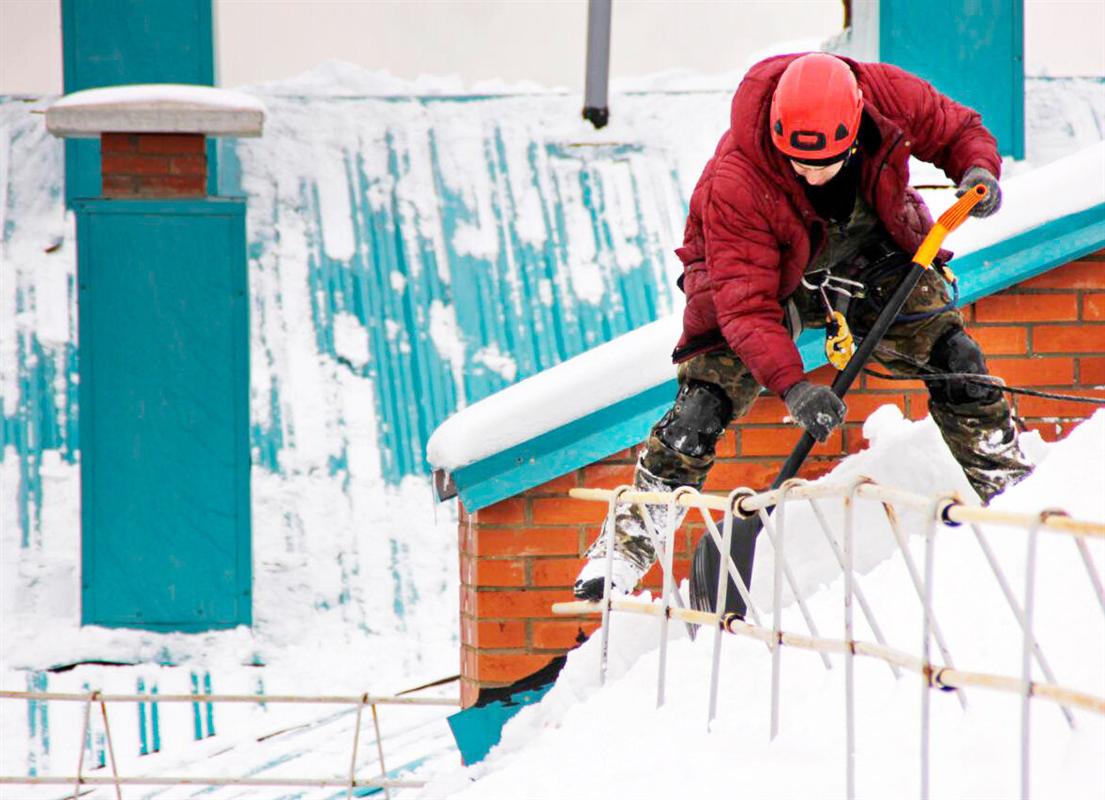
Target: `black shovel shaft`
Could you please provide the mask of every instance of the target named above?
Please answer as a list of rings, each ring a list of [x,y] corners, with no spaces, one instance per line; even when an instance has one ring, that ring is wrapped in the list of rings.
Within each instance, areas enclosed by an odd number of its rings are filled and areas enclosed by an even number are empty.
[[[839,397],[843,398],[900,312],[926,268],[914,262],[881,311],[844,370],[838,374],[832,385],[833,392]],[[716,548],[709,537],[703,537],[696,546],[691,575],[691,600],[694,608],[713,612],[717,604],[718,572],[721,562]],[[760,515],[735,521],[730,549],[730,555],[745,584],[751,586],[756,537],[762,527]],[[815,439],[807,432],[801,438],[787,459],[772,485],[775,490],[785,481],[795,476],[814,445]],[[733,581],[729,579],[724,610],[743,617],[746,609]]]
[[[898,316],[926,268],[913,261],[908,272],[878,316],[873,326],[864,338],[844,369],[835,378],[831,387],[834,394],[843,399],[862,370],[866,365],[888,329]],[[815,443],[814,437],[805,431],[799,441],[783,465],[771,487],[775,490],[785,481],[796,475]]]

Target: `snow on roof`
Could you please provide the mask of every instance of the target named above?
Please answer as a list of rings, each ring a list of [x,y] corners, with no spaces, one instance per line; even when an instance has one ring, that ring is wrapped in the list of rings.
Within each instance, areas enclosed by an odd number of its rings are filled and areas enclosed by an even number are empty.
[[[450,471],[492,456],[676,377],[670,355],[681,330],[681,310],[524,380],[454,414],[437,428],[427,445],[427,457],[433,466]],[[1034,170],[1023,172],[1003,182],[1003,207],[998,213],[984,222],[972,219],[949,238],[949,247],[961,256],[982,249],[1051,221],[1105,203],[1105,141]],[[922,193],[935,216],[951,205],[955,198],[950,190],[932,190]]]
[[[67,95],[47,108],[47,129],[56,136],[94,137],[104,132],[119,132],[202,133],[231,136],[259,136],[266,113],[264,104],[256,97],[240,92],[206,86],[174,84],[141,84],[84,90]]]

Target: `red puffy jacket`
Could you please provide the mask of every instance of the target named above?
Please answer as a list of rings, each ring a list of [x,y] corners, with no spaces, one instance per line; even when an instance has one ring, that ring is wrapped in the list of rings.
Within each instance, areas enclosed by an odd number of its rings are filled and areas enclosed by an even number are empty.
[[[785,67],[801,54],[772,57],[750,68],[732,100],[731,123],[693,191],[683,244],[676,252],[685,266],[681,284],[687,298],[682,336],[672,356],[678,362],[727,342],[761,385],[781,395],[805,375],[801,358],[783,323],[783,302],[798,287],[802,274],[825,240],[825,221],[819,218],[803,191],[803,183],[785,158],[773,145],[769,133],[769,109],[775,87]],[[857,62],[843,58],[853,70],[863,94],[867,129],[877,132],[862,161],[860,190],[892,239],[907,253],[913,253],[933,224],[928,208],[908,183],[910,154],[939,166],[956,183],[971,166],[981,166],[999,177],[1001,162],[993,136],[982,126],[980,114],[943,96],[924,80],[889,64]],[[952,254],[941,250],[940,258],[946,262]]]

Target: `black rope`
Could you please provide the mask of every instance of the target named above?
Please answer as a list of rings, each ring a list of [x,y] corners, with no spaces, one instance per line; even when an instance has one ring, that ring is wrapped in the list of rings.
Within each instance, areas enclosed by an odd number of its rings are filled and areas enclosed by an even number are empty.
[[[869,375],[886,380],[899,381],[921,380],[925,382],[958,380],[996,388],[1003,392],[1037,397],[1098,405],[1105,405],[1105,398],[1078,396],[1005,385],[1004,380],[996,376],[973,373],[949,373],[919,361],[905,354],[880,344],[875,350],[881,354],[904,361],[917,369],[924,371],[924,375],[893,375],[865,367],[864,372]]]

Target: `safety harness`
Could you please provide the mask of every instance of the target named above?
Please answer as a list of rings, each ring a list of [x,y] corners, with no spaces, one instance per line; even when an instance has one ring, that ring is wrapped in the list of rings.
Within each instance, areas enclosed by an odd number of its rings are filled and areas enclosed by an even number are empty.
[[[825,312],[826,331],[825,352],[830,363],[839,371],[845,368],[855,351],[855,338],[847,322],[847,315],[853,301],[865,301],[871,304],[876,314],[882,307],[881,300],[868,290],[868,285],[876,285],[887,273],[908,267],[908,262],[892,257],[885,257],[875,262],[871,269],[864,273],[865,282],[833,274],[832,267],[803,275],[801,283],[806,289],[819,295]],[[934,317],[957,307],[959,298],[958,282],[953,272],[944,264],[933,264],[951,288],[952,296],[949,302],[939,308],[917,313],[899,314],[895,319],[895,323],[912,322]],[[835,295],[830,298],[830,291]]]

